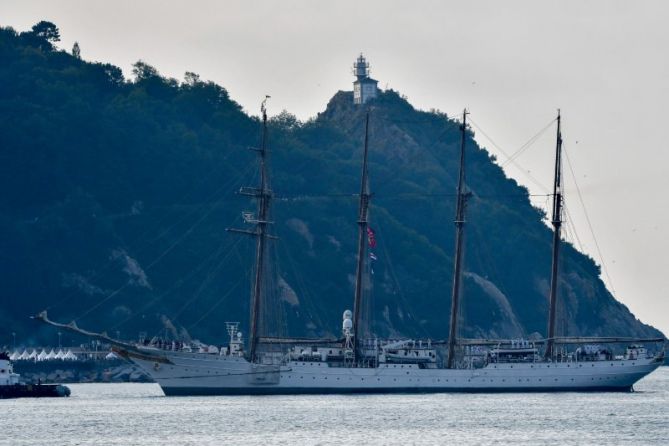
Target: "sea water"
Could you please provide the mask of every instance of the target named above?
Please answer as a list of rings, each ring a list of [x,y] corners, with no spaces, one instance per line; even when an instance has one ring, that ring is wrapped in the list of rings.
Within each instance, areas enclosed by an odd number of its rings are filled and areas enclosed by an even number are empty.
[[[669,367],[662,367],[636,385],[634,393],[558,393],[389,395],[165,397],[156,384],[73,384],[71,398],[0,400],[0,445],[256,445],[273,444],[296,445],[355,445],[420,444],[433,445],[454,444],[459,446],[489,444],[564,445],[669,445]]]

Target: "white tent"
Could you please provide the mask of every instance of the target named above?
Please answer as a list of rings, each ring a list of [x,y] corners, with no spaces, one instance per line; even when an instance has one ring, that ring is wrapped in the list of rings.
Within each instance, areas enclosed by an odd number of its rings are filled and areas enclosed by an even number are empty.
[[[70,360],[75,361],[77,360],[77,356],[74,354],[73,354],[71,350],[68,350],[66,354],[64,355],[63,359],[66,360]]]
[[[29,358],[29,354],[27,350],[24,350],[20,356],[16,359],[21,360],[28,360]]]
[[[46,360],[48,356],[47,352],[43,349],[39,354],[36,359],[38,360],[36,361],[42,361]]]
[[[51,360],[55,359],[56,354],[54,350],[55,349],[51,349],[49,353],[47,355],[46,360]]]
[[[54,359],[60,359],[62,360],[64,358],[65,354],[62,349],[59,349],[58,353],[55,355]]]
[[[109,352],[105,357],[106,360],[114,360],[118,359],[118,356],[113,352]]]
[[[12,361],[16,361],[18,358],[20,356],[18,351],[15,351],[9,356],[11,362]]]
[[[27,359],[32,360],[36,360],[38,354],[36,349],[34,349],[29,355]]]

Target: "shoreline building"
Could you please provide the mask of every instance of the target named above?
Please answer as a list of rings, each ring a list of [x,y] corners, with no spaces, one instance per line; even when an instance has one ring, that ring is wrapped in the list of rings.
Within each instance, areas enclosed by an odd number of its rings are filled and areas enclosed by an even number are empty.
[[[361,53],[353,65],[353,73],[357,79],[353,82],[354,90],[354,104],[364,104],[369,100],[377,97],[378,91],[378,86],[377,88],[378,81],[369,77],[370,70],[369,65],[362,53]]]

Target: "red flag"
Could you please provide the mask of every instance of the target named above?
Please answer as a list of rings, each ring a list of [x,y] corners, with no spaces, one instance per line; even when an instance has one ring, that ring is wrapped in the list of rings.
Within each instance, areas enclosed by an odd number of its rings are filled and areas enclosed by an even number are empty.
[[[373,230],[368,226],[367,228],[368,244],[370,248],[375,248],[376,246],[375,234]]]

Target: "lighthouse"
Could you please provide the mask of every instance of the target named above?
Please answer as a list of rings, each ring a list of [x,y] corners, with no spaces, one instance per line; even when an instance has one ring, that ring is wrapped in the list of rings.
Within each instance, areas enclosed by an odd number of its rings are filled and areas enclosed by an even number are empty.
[[[367,101],[376,97],[378,92],[377,81],[369,77],[369,64],[361,53],[359,57],[356,60],[353,66],[353,73],[356,78],[353,84],[354,88],[354,104],[365,104]]]

